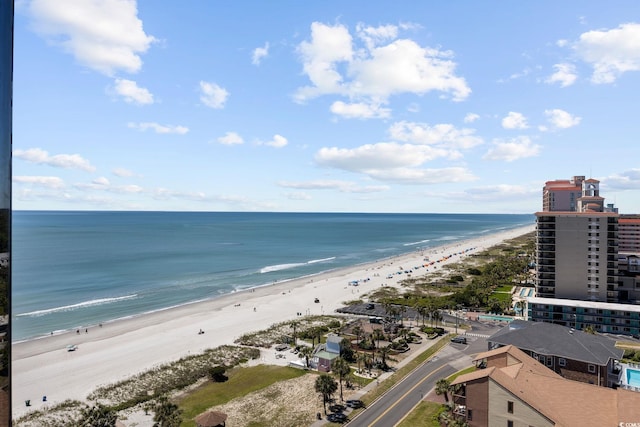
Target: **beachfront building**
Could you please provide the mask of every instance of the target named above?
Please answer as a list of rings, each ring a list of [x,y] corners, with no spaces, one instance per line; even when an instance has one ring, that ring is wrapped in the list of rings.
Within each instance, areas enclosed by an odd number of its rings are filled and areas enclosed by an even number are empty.
[[[619,232],[619,247],[618,249],[619,253],[634,254],[640,254],[640,214],[621,214],[618,222]]]
[[[310,362],[311,367],[321,372],[330,372],[332,363],[336,359],[340,356],[342,348],[341,345],[342,339],[339,335],[333,334],[328,334],[325,344],[319,346],[316,350]]]
[[[511,345],[516,347],[532,358],[536,360],[564,378],[605,387],[613,387],[617,385],[620,372],[620,366],[619,361],[623,358],[624,350],[616,347],[616,340],[604,335],[597,335],[574,330],[573,328],[550,323],[515,320],[506,327],[501,329],[488,338],[488,349],[491,350]]]
[[[536,213],[537,224],[536,237],[536,295],[545,298],[556,298],[611,302],[618,302],[617,284],[618,242],[618,224],[619,214],[613,205],[605,205],[604,198],[600,196],[599,181],[594,179],[586,179],[582,176],[576,176],[570,181],[548,181],[543,190],[543,211]]]
[[[640,253],[636,253],[634,254],[619,254],[618,259],[618,300],[622,303],[640,303]]]
[[[499,426],[570,426],[595,427],[625,425],[638,421],[638,409],[640,405],[640,394],[628,390],[607,388],[566,379],[531,358],[516,347],[510,345],[476,355],[474,362],[483,368],[470,373],[458,376],[451,384],[458,390],[453,393],[454,414],[467,422],[470,427]]]
[[[577,204],[577,200],[582,194],[582,184],[585,180],[585,176],[575,176],[569,180],[557,180],[547,181],[543,189],[543,211],[547,212],[554,211],[576,211]]]
[[[640,305],[608,303],[567,299],[532,297],[527,299],[526,320],[537,322],[547,322],[561,325],[583,331],[588,326],[597,332],[622,335],[640,336]]]
[[[580,212],[537,212],[536,251],[536,294],[541,297],[611,302],[618,302],[617,286],[618,264],[618,216],[617,212],[593,211],[588,209]],[[583,206],[598,207],[598,204],[587,203]]]

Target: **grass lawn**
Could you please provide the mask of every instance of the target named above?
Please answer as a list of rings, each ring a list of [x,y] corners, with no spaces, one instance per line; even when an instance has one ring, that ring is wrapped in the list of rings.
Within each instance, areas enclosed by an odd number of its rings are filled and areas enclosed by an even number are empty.
[[[418,404],[397,427],[411,427],[415,426],[420,427],[440,427],[438,420],[439,415],[446,410],[445,406],[439,403],[427,401],[423,401]],[[471,366],[453,374],[446,378],[451,382],[461,375],[475,371],[475,366]]]
[[[448,377],[446,378],[450,381],[453,382],[458,376],[466,374],[472,372],[476,370],[475,366],[471,366],[467,368],[466,368],[455,373]]]
[[[409,415],[396,426],[401,427],[440,427],[441,425],[438,420],[440,413],[447,409],[443,405],[435,402],[423,401],[418,404],[412,412],[408,414]]]
[[[513,286],[509,285],[504,285],[497,287],[495,290],[495,292],[506,292],[511,293]]]
[[[628,341],[620,340],[622,341],[618,341],[615,343],[615,347],[625,349],[636,350],[640,350],[640,344],[637,343],[632,341]]]
[[[223,404],[235,398],[241,397],[280,381],[296,378],[305,375],[307,371],[294,368],[264,365],[259,365],[252,367],[235,368],[227,373],[229,380],[223,383],[208,382],[183,398],[178,400],[177,404],[183,412],[182,416],[183,420],[181,427],[195,427],[193,420],[196,416],[205,411],[210,407]]]
[[[510,302],[512,298],[512,296],[510,292],[502,292],[494,291],[490,296],[490,298],[494,298],[502,302]]]

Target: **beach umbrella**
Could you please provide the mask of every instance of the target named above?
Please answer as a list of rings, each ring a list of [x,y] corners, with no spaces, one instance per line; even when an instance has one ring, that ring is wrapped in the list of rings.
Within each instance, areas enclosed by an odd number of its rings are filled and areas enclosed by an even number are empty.
[[[208,411],[198,415],[195,419],[196,425],[199,427],[212,427],[225,426],[225,422],[227,418],[227,415],[221,412],[215,411]]]

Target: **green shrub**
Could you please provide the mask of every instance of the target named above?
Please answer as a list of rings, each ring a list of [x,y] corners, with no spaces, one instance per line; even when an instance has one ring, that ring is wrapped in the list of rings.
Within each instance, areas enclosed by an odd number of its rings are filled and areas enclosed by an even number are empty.
[[[226,375],[227,366],[220,365],[219,366],[215,366],[209,369],[209,370],[208,374],[212,381],[217,382],[224,382],[228,380],[228,378]]]

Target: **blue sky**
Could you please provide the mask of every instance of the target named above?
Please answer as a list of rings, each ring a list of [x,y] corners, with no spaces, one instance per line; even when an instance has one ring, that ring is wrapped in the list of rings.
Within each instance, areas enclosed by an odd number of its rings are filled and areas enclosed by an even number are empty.
[[[601,194],[624,213],[640,213],[639,101],[640,85],[640,8],[636,1],[490,1],[462,2],[302,1],[16,0],[14,56],[13,209],[107,210],[532,213],[541,209],[541,190],[545,181],[583,175],[601,180]]]

